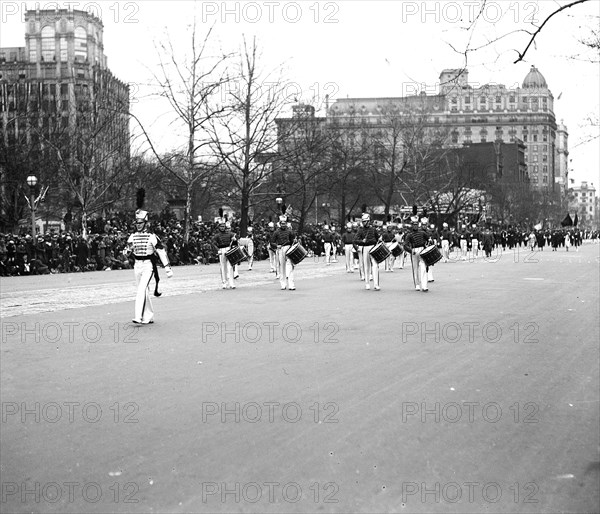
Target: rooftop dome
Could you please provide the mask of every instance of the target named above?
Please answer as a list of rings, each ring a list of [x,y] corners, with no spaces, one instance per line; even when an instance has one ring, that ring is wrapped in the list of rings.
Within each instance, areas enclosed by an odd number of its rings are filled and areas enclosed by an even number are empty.
[[[521,87],[526,88],[548,88],[546,81],[544,77],[535,66],[532,65],[530,70],[526,76]]]

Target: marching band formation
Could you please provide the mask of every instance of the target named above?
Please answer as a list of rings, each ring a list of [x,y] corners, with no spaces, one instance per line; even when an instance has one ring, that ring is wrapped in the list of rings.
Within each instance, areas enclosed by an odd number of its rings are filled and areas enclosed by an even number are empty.
[[[480,228],[476,223],[469,228],[464,224],[459,232],[443,223],[441,233],[428,219],[426,210],[419,218],[415,204],[409,227],[389,223],[385,225],[372,221],[364,204],[360,222],[348,222],[340,239],[326,224],[320,236],[327,266],[336,261],[338,242],[343,248],[346,273],[353,273],[358,267],[360,279],[368,290],[380,291],[380,263],[386,272],[393,272],[397,260],[399,269],[404,269],[406,257],[410,258],[415,291],[428,292],[430,283],[434,282],[433,267],[438,261],[449,262],[451,249],[457,248],[459,257],[454,260],[466,261],[477,258],[481,249],[489,259],[494,248],[510,249],[524,242],[531,251],[550,245],[554,251],[562,244],[568,249],[582,244],[577,232],[565,231],[543,232],[536,230],[527,235],[511,229],[494,234],[490,227]],[[130,235],[123,253],[135,260],[134,269],[137,289],[133,322],[141,324],[154,323],[154,314],[149,293],[149,286],[153,277],[156,281],[155,296],[160,296],[158,289],[158,261],[163,265],[169,278],[173,275],[167,254],[159,238],[148,229],[148,211],[142,210],[145,192],[142,188],[138,192],[134,234]],[[284,204],[277,224],[269,222],[267,235],[270,270],[279,281],[281,290],[295,291],[294,271],[296,267],[309,253],[302,244],[303,240],[294,233],[288,215],[288,208]],[[235,279],[239,277],[238,268],[243,261],[248,261],[248,271],[252,270],[254,255],[254,236],[252,227],[248,228],[247,236],[239,239],[231,229],[231,224],[220,209],[217,231],[212,241],[218,252],[222,289],[235,289]]]

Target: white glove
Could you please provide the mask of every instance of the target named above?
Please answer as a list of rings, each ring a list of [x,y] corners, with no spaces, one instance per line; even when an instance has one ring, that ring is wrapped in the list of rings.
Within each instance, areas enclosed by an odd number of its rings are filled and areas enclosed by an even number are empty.
[[[170,278],[174,275],[173,274],[172,270],[170,266],[166,266],[168,267],[165,267],[167,277]]]

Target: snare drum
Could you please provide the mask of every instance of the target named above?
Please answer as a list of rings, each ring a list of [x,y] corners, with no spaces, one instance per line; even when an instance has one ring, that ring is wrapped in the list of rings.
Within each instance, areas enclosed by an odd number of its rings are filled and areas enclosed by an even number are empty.
[[[237,246],[232,248],[225,253],[226,257],[232,266],[234,266],[247,259],[248,257],[243,247],[241,246]]]
[[[389,257],[391,253],[384,242],[379,242],[368,252],[374,260],[379,264]]]
[[[401,256],[404,251],[403,245],[397,242],[393,242],[389,249],[390,249],[391,254],[395,257],[397,257]]]
[[[286,254],[286,257],[289,258],[292,264],[296,265],[300,263],[307,255],[307,250],[302,247],[300,243],[296,243],[290,247]]]
[[[425,248],[420,254],[421,259],[424,261],[427,266],[432,266],[436,263],[442,259],[442,255],[436,245],[432,245]]]

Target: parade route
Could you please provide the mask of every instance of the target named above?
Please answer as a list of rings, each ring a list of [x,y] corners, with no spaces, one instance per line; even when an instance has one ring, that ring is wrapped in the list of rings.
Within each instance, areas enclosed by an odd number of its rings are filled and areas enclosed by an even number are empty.
[[[579,251],[507,252],[492,261],[479,259],[436,264],[429,294],[414,291],[409,264],[393,273],[380,272],[382,291],[366,291],[357,274],[345,273],[343,259],[329,267],[308,258],[297,267],[295,291],[283,291],[263,260],[250,272],[242,264],[236,290],[222,290],[217,265],[174,267],[174,278],[161,277],[162,298],[154,298],[155,324],[144,326],[131,324],[135,289],[132,270],[1,279],[0,393],[2,408],[0,472],[2,485],[1,512],[144,512],[295,512],[493,513],[598,512],[600,503],[599,256],[600,245],[584,244]]]

